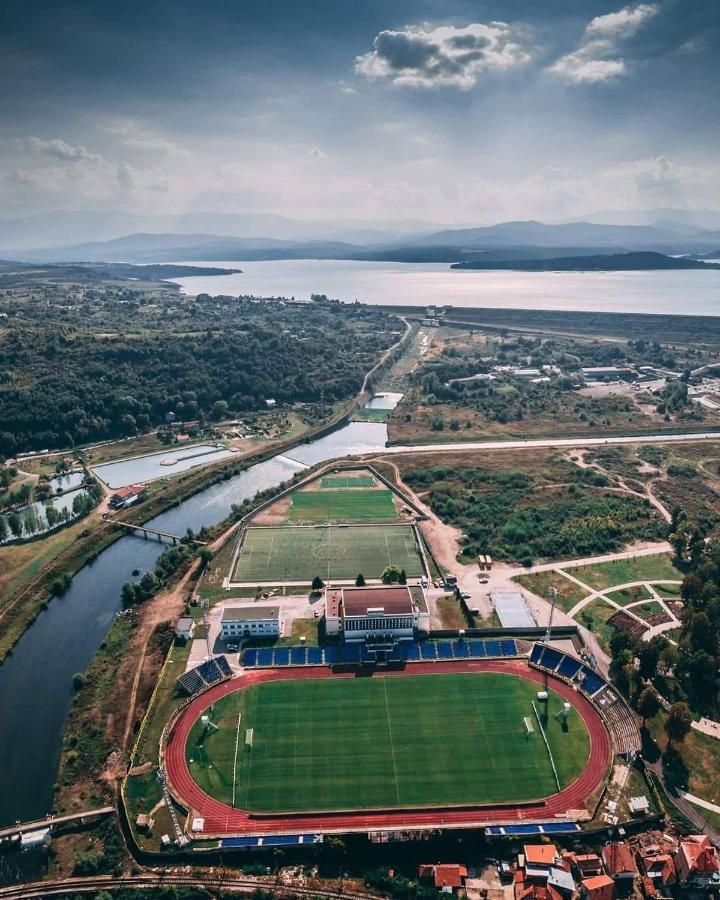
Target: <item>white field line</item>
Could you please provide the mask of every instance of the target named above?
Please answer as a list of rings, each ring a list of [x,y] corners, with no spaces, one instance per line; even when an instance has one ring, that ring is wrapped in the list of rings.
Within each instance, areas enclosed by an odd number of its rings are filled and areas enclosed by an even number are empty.
[[[237,758],[238,750],[241,719],[241,715],[239,712],[236,731],[236,736],[234,756],[233,773],[232,805],[235,806],[236,790],[236,778]]]
[[[551,750],[537,709],[533,700],[532,705],[539,727],[542,737],[546,747],[552,769],[558,790],[561,791],[561,787],[558,775]]]
[[[396,790],[397,801],[400,802],[400,798],[398,782],[397,769],[394,742],[392,732],[390,713],[387,692],[387,678],[383,678],[383,682],[386,707],[386,712],[388,724],[388,728],[391,744],[391,750],[393,762],[394,775],[394,779]]]

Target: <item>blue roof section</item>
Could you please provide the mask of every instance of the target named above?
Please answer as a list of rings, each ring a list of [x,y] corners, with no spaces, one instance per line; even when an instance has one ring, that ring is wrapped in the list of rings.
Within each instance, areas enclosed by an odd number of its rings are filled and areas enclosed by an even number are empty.
[[[572,679],[581,668],[581,664],[576,660],[570,657],[565,656],[557,670],[558,674],[568,679]]]
[[[243,836],[231,837],[222,839],[221,844],[222,849],[243,848],[254,848],[278,846],[289,846],[320,843],[324,840],[322,834],[294,834],[289,835]]]

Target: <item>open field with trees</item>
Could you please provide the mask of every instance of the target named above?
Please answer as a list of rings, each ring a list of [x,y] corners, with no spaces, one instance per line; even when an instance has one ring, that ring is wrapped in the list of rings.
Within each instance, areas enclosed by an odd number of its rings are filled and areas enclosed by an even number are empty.
[[[460,557],[464,561],[471,561],[481,552],[499,559],[518,561],[529,564],[536,560],[574,558],[616,551],[637,540],[658,540],[665,537],[667,529],[656,511],[647,500],[629,493],[607,490],[607,479],[593,471],[579,468],[561,454],[541,450],[530,455],[521,452],[449,455],[446,463],[440,464],[430,456],[417,455],[399,458],[398,463],[405,482],[424,499],[441,519],[460,528],[464,535]]]

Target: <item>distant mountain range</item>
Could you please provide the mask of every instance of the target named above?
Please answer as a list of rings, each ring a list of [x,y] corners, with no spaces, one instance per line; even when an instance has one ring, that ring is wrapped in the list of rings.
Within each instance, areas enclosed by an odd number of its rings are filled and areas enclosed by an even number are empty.
[[[488,226],[405,232],[399,228],[423,223],[392,223],[396,230],[382,230],[388,223],[372,223],[375,227],[300,222],[275,216],[236,216],[203,214],[181,217],[183,222],[204,219],[250,229],[267,227],[269,231],[244,234],[211,230],[157,230],[153,227],[105,238],[105,233],[128,219],[127,214],[77,214],[70,215],[63,246],[41,243],[42,235],[60,226],[62,213],[57,220],[47,217],[33,232],[32,220],[0,220],[0,256],[36,262],[114,262],[147,263],[262,260],[307,258],[417,262],[470,262],[549,259],[635,252],[649,252],[700,257],[720,256],[720,231],[668,220],[647,224],[609,224],[584,221],[550,224],[533,220],[504,222]],[[94,217],[98,217],[98,230],[93,241],[71,242],[71,234],[88,229]],[[155,226],[169,217],[143,216]],[[17,250],[17,242],[28,241],[32,233],[33,243]],[[704,211],[703,221],[711,219],[709,211]]]

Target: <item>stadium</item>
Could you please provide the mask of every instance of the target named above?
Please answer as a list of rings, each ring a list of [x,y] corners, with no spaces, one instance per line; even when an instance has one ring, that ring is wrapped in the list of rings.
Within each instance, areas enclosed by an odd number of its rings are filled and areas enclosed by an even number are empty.
[[[607,779],[614,753],[635,754],[641,744],[633,716],[600,675],[579,659],[545,644],[514,640],[460,640],[400,642],[392,659],[369,659],[365,645],[314,648],[286,648],[246,651],[244,673],[234,676],[220,666],[204,672],[202,684],[168,724],[161,753],[169,791],[186,814],[190,838],[218,840],[223,848],[301,843],[334,833],[485,827],[504,834],[535,834],[579,831]]]

